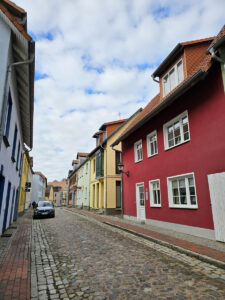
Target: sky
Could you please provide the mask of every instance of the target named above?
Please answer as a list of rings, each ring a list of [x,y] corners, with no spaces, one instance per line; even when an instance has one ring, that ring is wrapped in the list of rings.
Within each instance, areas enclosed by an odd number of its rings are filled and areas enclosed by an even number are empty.
[[[159,91],[158,83],[154,82],[151,77],[152,73],[178,43],[217,35],[224,23],[225,0],[217,0],[93,0],[14,0],[17,5],[27,11],[28,19],[28,32],[36,42],[35,75],[34,134],[34,144],[31,154],[34,158],[34,171],[40,171],[47,177],[48,181],[59,180],[67,177],[73,159],[76,159],[77,152],[89,152],[95,148],[95,139],[91,137],[103,123],[129,117],[138,109],[145,106]]]

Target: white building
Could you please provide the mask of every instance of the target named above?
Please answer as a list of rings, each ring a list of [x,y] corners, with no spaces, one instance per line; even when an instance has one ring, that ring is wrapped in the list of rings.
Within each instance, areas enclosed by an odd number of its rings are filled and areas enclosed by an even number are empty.
[[[31,199],[31,203],[35,202],[37,203],[40,201],[44,201],[45,199],[45,193],[47,185],[47,180],[45,176],[40,172],[34,172],[32,180],[32,184]]]
[[[22,161],[22,150],[25,144],[31,149],[33,145],[33,113],[34,91],[34,65],[35,45],[32,39],[27,33],[27,13],[10,1],[2,0],[0,3],[0,234],[6,230],[9,226],[17,217],[17,212]]]

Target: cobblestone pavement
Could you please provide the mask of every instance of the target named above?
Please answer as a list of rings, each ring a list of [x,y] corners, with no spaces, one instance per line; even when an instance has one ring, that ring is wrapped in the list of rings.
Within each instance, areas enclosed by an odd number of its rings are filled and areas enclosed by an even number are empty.
[[[33,220],[32,263],[31,273],[32,277],[31,295],[33,299],[87,299],[92,300],[115,299],[213,299],[225,299],[225,271],[192,258],[162,246],[101,223],[90,218],[66,211],[61,209],[57,209],[55,219]]]

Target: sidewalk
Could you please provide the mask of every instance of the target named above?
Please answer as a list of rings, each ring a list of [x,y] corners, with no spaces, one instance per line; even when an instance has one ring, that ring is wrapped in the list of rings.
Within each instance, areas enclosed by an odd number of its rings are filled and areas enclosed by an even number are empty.
[[[31,209],[22,216],[18,218],[17,222],[10,227],[5,233],[9,233],[9,237],[0,237],[0,250],[1,254],[0,269],[0,300],[26,300],[30,299],[30,255],[31,251],[30,247],[31,243],[31,224],[32,220],[31,213]],[[11,233],[13,235],[10,237]]]
[[[71,211],[84,215],[99,221],[126,231],[136,235],[155,242],[191,256],[203,261],[214,265],[221,268],[225,269],[225,243],[221,243],[216,241],[209,240],[204,238],[194,237],[193,236],[157,227],[144,224],[143,225],[137,222],[124,219],[119,216],[98,215],[98,214],[91,212],[74,208],[65,208]]]

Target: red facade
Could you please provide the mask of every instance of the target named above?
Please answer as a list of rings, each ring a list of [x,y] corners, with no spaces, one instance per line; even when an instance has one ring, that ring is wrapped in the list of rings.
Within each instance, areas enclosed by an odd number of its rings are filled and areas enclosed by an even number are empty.
[[[146,219],[149,219],[209,229],[214,229],[207,175],[219,172],[224,172],[225,168],[225,99],[220,67],[217,62],[210,69],[206,78],[198,83],[192,88],[155,116],[125,139],[122,141],[123,149],[123,162],[125,171],[129,170],[129,177],[123,174],[123,205],[124,215],[137,217],[136,196],[136,184],[144,181],[145,201],[145,209]],[[198,208],[193,209],[183,208],[169,208],[168,196],[167,177],[180,175],[194,172]],[[187,109],[189,122],[190,141],[165,151],[164,143],[163,125]],[[161,203],[161,207],[150,207],[149,186],[149,180],[160,179]],[[158,154],[148,158],[147,153],[146,136],[154,130],[158,131],[157,132]],[[143,160],[135,164],[134,155],[134,143],[142,138]],[[148,201],[146,198],[146,191],[148,194]]]

